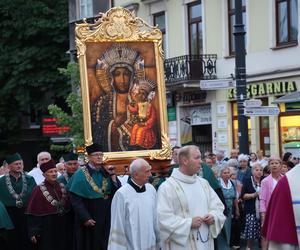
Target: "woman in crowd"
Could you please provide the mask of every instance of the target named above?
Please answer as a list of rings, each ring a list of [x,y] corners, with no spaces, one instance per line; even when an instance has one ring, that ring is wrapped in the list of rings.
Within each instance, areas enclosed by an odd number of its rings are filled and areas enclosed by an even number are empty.
[[[221,167],[220,172],[220,182],[226,205],[226,215],[227,217],[223,228],[217,239],[217,245],[218,249],[223,250],[230,249],[230,245],[231,227],[232,218],[235,217],[239,217],[239,213],[236,188],[233,183],[230,179],[230,169],[227,165],[223,164],[225,165]]]
[[[281,177],[282,177],[281,170],[281,160],[280,158],[275,156],[271,156],[269,159],[268,166],[270,171],[270,175],[264,178],[261,183],[261,191],[259,196],[260,200],[260,203],[261,223],[263,226],[266,211],[269,202],[273,191]],[[262,240],[262,248],[266,250],[266,244],[265,240]]]
[[[249,163],[250,167],[253,167],[253,164],[257,162],[257,157],[256,153],[252,152],[251,154],[250,152],[250,159]]]
[[[259,194],[261,185],[261,181],[263,173],[263,168],[258,162],[253,164],[252,171],[252,177],[244,179],[244,181],[242,189],[241,196],[244,201],[244,206],[245,218],[246,218],[244,231],[243,235],[247,241],[247,249],[252,249],[253,245],[255,239],[260,239],[260,229],[259,198]]]
[[[288,164],[287,162],[283,161],[282,162],[281,167],[282,165],[281,174],[284,175],[289,171]]]
[[[292,153],[288,152],[286,152],[283,156],[282,161],[287,162],[289,170],[295,166],[292,160],[293,158],[293,157]]]
[[[251,170],[248,165],[249,158],[248,155],[244,154],[240,154],[238,157],[239,171],[238,169],[237,176],[237,180],[239,180],[242,184],[244,178],[249,178],[251,175]]]
[[[257,150],[257,159],[258,163],[260,163],[263,168],[267,166],[268,165],[268,161],[266,157],[265,158],[263,150]]]
[[[231,228],[230,247],[231,245],[233,249],[239,249],[240,247],[240,241],[242,216],[242,200],[238,197],[240,197],[242,187],[241,183],[237,180],[237,169],[238,161],[234,159],[230,159],[228,162],[228,166],[230,161],[234,161],[231,166],[229,166],[230,170],[230,178],[236,188],[236,195],[238,200],[238,204],[240,216],[239,218],[233,217],[231,223]],[[235,214],[235,212],[232,213]]]

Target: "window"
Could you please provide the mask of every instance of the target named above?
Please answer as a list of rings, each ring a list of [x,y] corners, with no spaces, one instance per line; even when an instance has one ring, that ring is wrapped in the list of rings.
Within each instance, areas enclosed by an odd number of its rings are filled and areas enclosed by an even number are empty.
[[[162,33],[163,39],[163,44],[162,44],[164,52],[166,49],[166,31],[165,16],[165,12],[159,12],[161,13],[157,13],[153,15],[153,23],[155,27],[157,24]]]
[[[234,55],[235,53],[235,43],[234,36],[233,31],[234,33],[235,17],[235,0],[228,0],[228,22],[229,40],[229,55]],[[242,8],[243,14],[242,12],[243,19],[243,23],[245,26],[245,31],[246,29],[246,0],[242,0]],[[245,39],[245,44],[246,42],[246,37]]]
[[[298,31],[298,0],[276,0],[276,36],[277,46],[289,44],[293,44],[297,43]]]
[[[79,0],[80,6],[80,18],[85,18],[92,17],[93,15],[93,1],[91,0]]]
[[[188,15],[189,35],[189,49],[190,55],[198,55],[202,53],[203,52],[202,43],[203,38],[202,35],[202,16],[201,1],[197,1],[190,4],[188,4]]]

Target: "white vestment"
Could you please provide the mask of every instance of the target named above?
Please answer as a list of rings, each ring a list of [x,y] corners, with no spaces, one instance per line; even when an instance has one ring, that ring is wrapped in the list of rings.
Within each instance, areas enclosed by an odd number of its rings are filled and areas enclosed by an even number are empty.
[[[179,169],[174,169],[172,175],[160,187],[158,191],[158,199],[157,203],[158,213],[158,218],[161,234],[162,250],[213,250],[214,248],[213,238],[216,238],[220,232],[226,219],[223,213],[224,210],[224,206],[213,189],[210,186],[208,182],[204,179],[195,175],[193,176],[188,176],[181,173]],[[203,222],[199,229],[191,229],[192,222],[192,218],[198,216],[202,217],[208,214],[214,215],[214,224],[209,226]]]
[[[45,178],[44,179],[43,173],[40,168],[41,167],[37,167],[33,168],[29,173],[28,171],[28,175],[32,176],[35,180],[36,184],[39,185],[43,182]]]
[[[108,250],[159,250],[159,236],[157,219],[156,200],[156,190],[152,185],[147,183],[145,186],[146,190],[145,192],[138,192],[129,184],[127,183],[119,189],[115,194],[112,201],[111,212],[111,226],[109,240]]]

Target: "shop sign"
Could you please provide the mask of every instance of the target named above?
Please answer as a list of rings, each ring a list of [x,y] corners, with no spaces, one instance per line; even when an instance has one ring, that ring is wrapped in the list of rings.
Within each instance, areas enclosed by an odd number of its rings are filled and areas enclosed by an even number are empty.
[[[191,121],[191,125],[202,125],[211,124],[212,122],[211,113],[211,109],[210,105],[206,105],[204,106],[200,106],[191,108],[190,113]]]
[[[236,82],[232,79],[219,79],[217,80],[201,80],[200,83],[200,88],[203,90],[214,90],[223,89],[232,88],[236,86]]]
[[[275,95],[284,94],[297,91],[296,82],[294,81],[279,81],[275,82],[266,82],[259,84],[247,84],[246,89],[247,94],[247,98],[253,98],[262,96]],[[236,99],[236,88],[233,88],[228,90],[228,99]]]
[[[281,110],[277,107],[269,106],[262,106],[260,107],[246,107],[244,110],[244,115],[247,116],[275,116],[279,115],[280,111]]]
[[[183,95],[183,103],[185,104],[196,103],[205,102],[206,98],[206,92],[204,91],[199,91],[195,92],[196,91],[192,92],[184,92]]]
[[[176,121],[176,108],[174,107],[172,108],[168,108],[167,111],[168,117],[168,121]]]

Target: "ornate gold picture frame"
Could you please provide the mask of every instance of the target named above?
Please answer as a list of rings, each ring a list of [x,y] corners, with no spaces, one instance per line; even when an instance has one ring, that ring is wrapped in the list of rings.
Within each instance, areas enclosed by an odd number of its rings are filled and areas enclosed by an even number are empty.
[[[80,71],[81,88],[82,92],[84,125],[85,144],[89,145],[96,142],[102,145],[106,160],[130,159],[137,157],[142,157],[154,160],[165,160],[171,157],[171,147],[167,134],[167,121],[165,88],[163,66],[162,35],[160,30],[145,23],[142,19],[135,17],[134,13],[119,7],[111,9],[92,24],[86,22],[76,25],[76,42]]]

